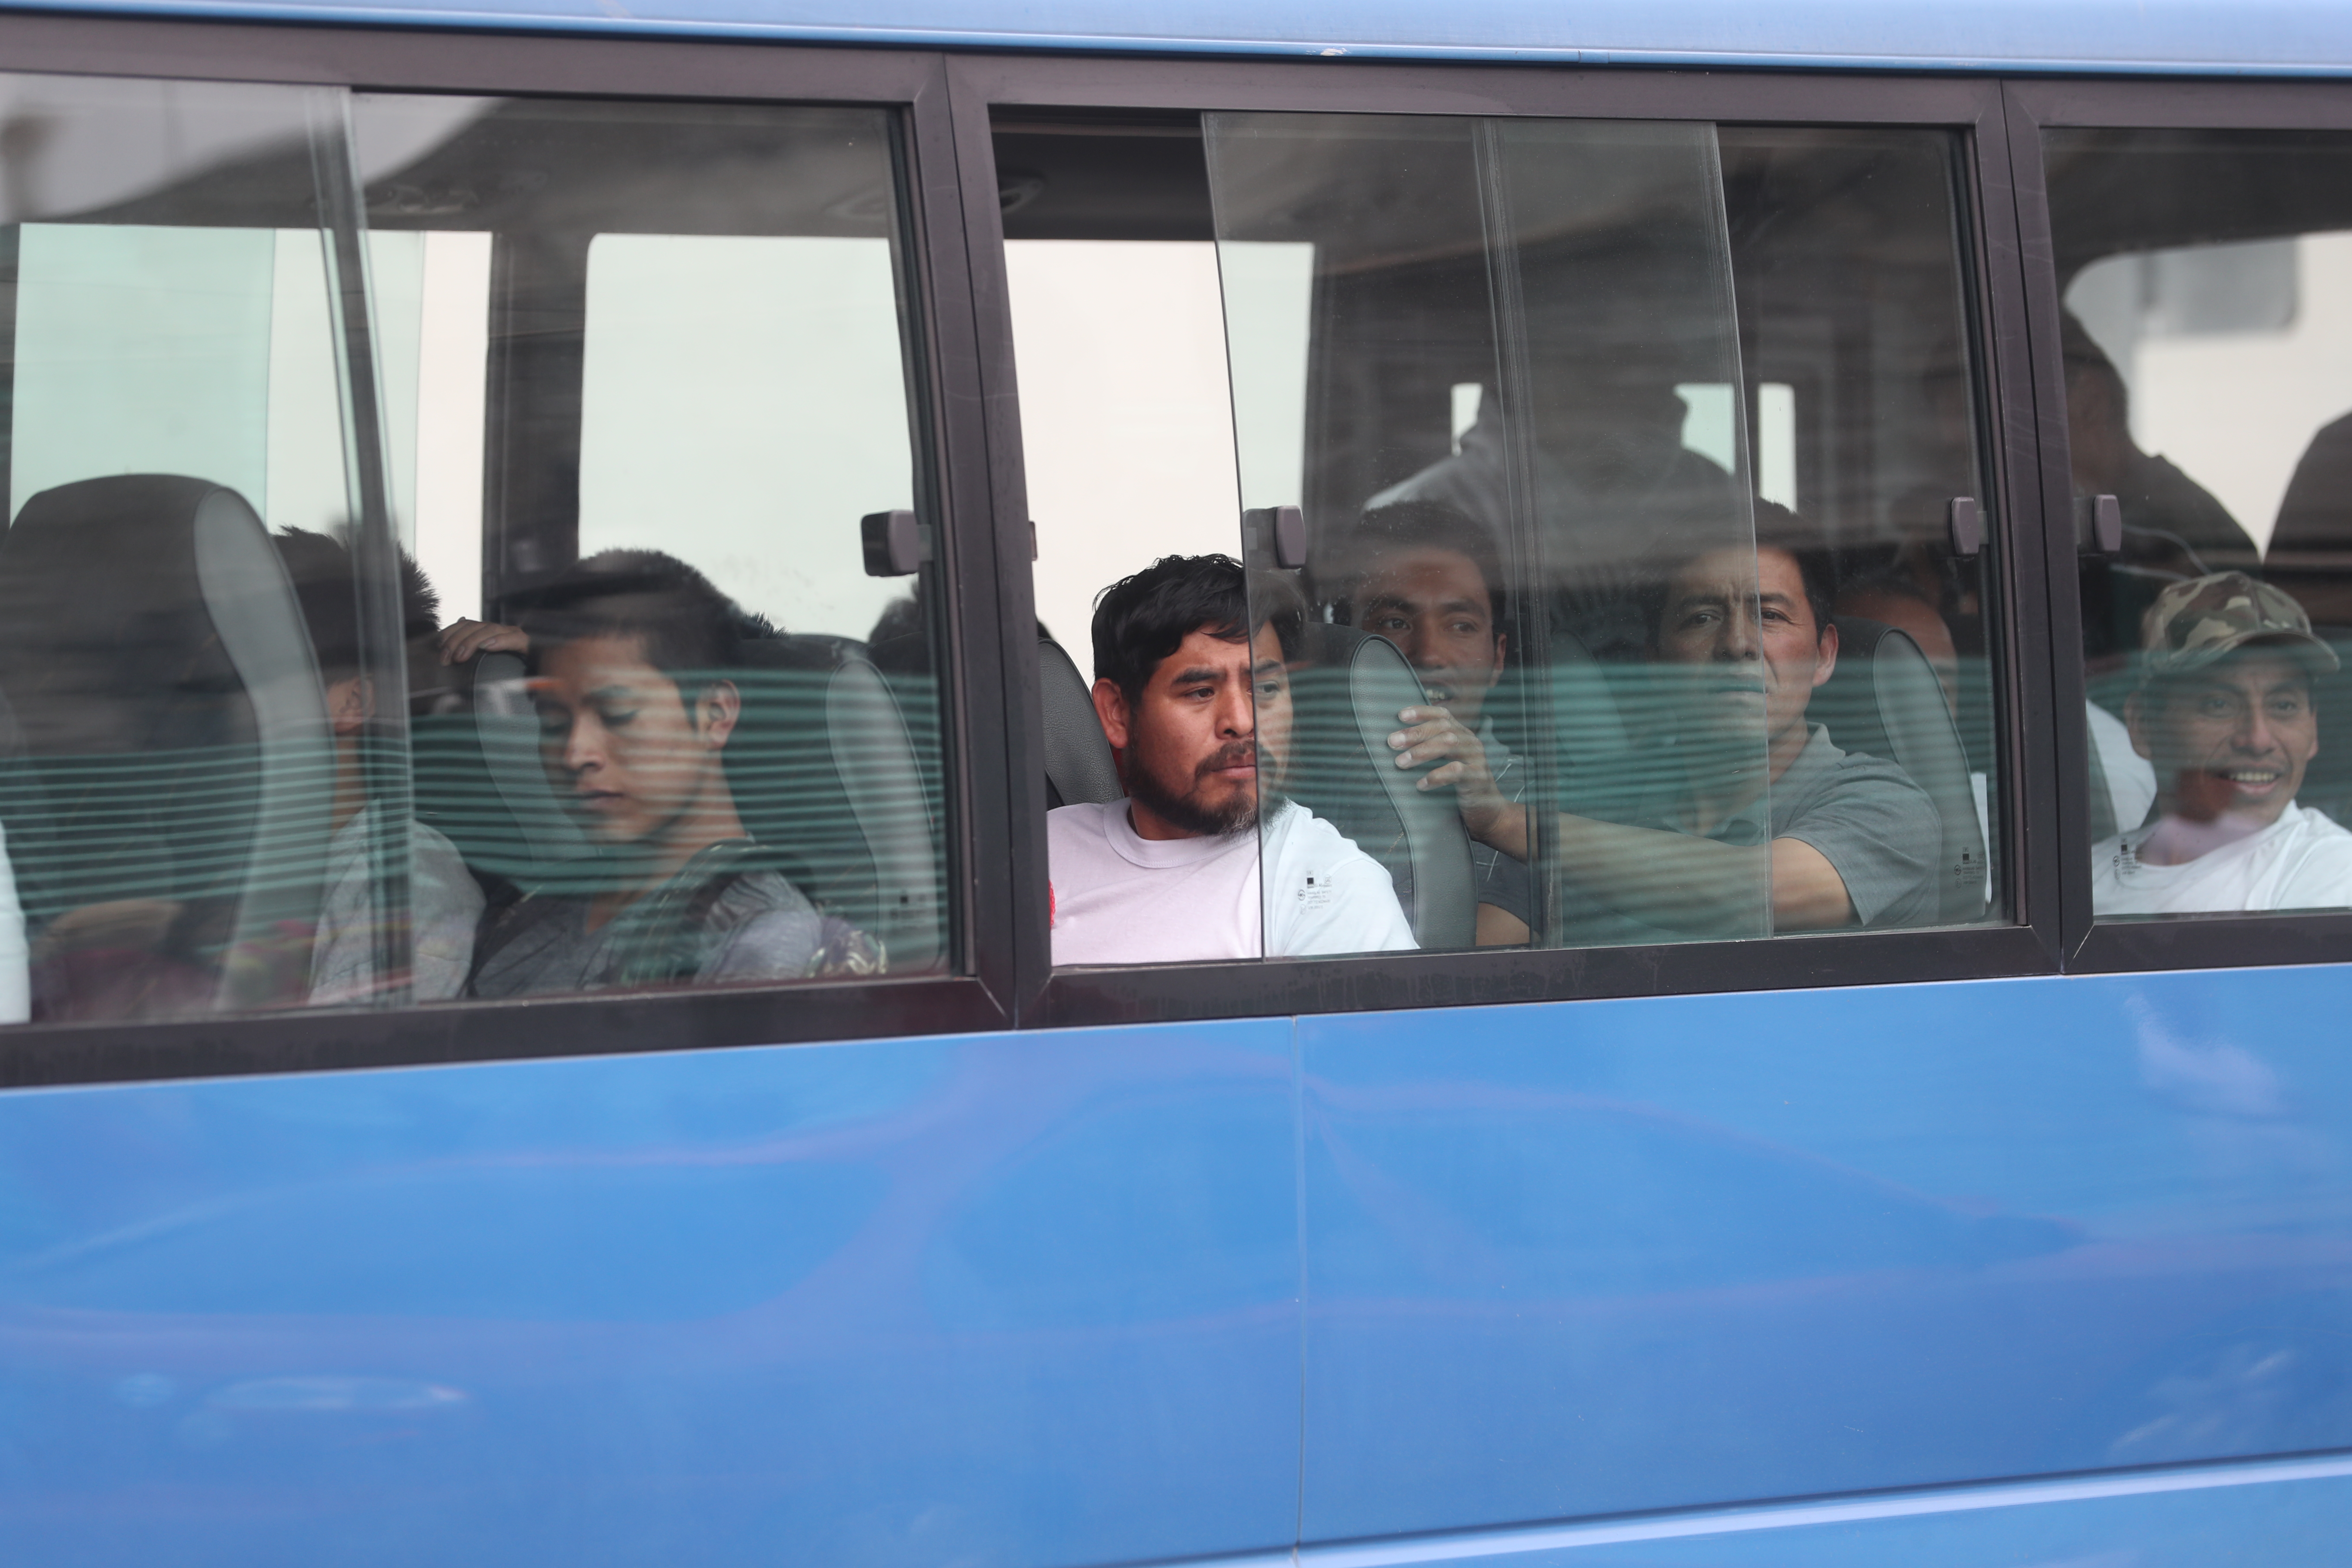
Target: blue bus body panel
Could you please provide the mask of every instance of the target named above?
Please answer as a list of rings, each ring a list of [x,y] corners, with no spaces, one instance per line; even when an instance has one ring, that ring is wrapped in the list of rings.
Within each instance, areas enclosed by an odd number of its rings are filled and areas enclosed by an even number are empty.
[[[0,1559],[46,1563],[841,1562],[1046,1564],[1284,1554],[1293,1539],[1399,1563],[1571,1552],[1578,1561],[1782,1563],[1878,1560],[2056,1562],[2246,1535],[2273,1563],[2348,1521],[2342,1474],[2231,1472],[2240,1485],[2159,1486],[2180,1465],[2352,1447],[2352,970],[2326,967],[1542,1005],[41,1090],[0,1095]],[[1909,1514],[1858,1492],[1985,1484],[2067,1471],[2102,1473],[2108,1489]],[[1676,1510],[1827,1495],[1844,1510],[1705,1529]]]
[[[1973,0],[1968,5],[1901,4],[1882,0],[1800,0],[1772,6],[1744,0],[1489,0],[1475,5],[1432,5],[1423,0],[1198,0],[1152,5],[1131,0],[1039,0],[1012,7],[997,0],[909,0],[886,6],[864,0],[101,0],[71,7],[84,11],[766,38],[916,46],[1514,60],[1589,64],[1732,65],[1960,70],[2128,70],[2321,75],[2352,72],[2352,5],[2326,0]]]
[[[1299,1387],[1292,1028],[1280,1019],[1139,1030],[901,1041],[0,1095],[0,1561],[22,1564],[614,1563],[1066,1563],[1287,1548],[1296,1530]]]
[[[2352,974],[2331,967],[1982,982],[1301,1019],[1307,1292],[1305,1537],[1338,1541],[1460,1527],[2352,1447],[2352,1059],[2343,1028]]]

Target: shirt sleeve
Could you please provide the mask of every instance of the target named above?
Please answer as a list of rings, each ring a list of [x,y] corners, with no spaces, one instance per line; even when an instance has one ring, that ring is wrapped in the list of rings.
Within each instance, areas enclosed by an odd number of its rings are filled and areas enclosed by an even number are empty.
[[[1866,766],[1850,768],[1817,804],[1805,810],[1776,837],[1795,838],[1820,851],[1840,876],[1862,927],[1932,923],[1940,910],[1936,874],[1942,854],[1942,821],[1933,801],[1895,766],[1870,758]]]

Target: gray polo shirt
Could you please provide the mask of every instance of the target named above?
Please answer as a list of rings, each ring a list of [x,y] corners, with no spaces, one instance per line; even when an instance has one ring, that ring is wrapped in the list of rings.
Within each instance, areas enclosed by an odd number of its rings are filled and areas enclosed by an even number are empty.
[[[1831,742],[1825,726],[1813,724],[1806,746],[1769,792],[1769,832],[1759,818],[1767,802],[1755,801],[1717,826],[1708,837],[1730,844],[1759,844],[1785,837],[1805,842],[1824,855],[1843,882],[1861,927],[1934,924],[1939,913],[1936,871],[1942,851],[1942,820],[1931,798],[1896,764],[1865,754],[1845,752]]]
[[[1784,837],[1808,843],[1827,858],[1845,886],[1860,927],[1884,928],[1936,923],[1939,916],[1936,871],[1942,851],[1942,820],[1933,802],[1899,766],[1874,756],[1843,752],[1830,741],[1825,726],[1813,724],[1804,749],[1766,793],[1714,826],[1706,837],[1730,845],[1760,846]],[[1612,910],[1595,910],[1570,921],[1570,940],[1586,944],[1690,940],[1687,933],[1666,931]],[[1658,810],[1644,812],[1635,825],[1683,831],[1675,800],[1657,799]],[[1758,934],[1769,922],[1759,910]]]

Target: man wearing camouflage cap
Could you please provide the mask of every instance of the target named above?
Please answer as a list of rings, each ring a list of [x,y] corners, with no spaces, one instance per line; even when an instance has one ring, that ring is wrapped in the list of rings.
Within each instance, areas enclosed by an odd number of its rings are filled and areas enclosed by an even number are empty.
[[[2133,747],[2153,764],[2159,794],[2149,822],[2101,843],[2094,851],[2094,905],[2099,916],[2325,908],[2352,906],[2352,833],[2294,801],[2319,742],[2312,680],[2338,668],[2336,653],[2312,634],[2307,615],[2291,595],[2241,573],[2227,571],[2173,584],[2160,595],[2143,618],[2141,684],[2126,707]]]

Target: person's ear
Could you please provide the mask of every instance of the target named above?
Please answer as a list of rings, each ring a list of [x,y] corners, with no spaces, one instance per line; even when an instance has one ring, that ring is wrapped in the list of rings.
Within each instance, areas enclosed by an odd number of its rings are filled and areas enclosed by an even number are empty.
[[[2147,732],[2147,720],[2141,693],[2135,691],[2126,698],[2125,718],[2134,751],[2143,759],[2153,760],[2152,745]]]
[[[372,684],[364,676],[354,676],[328,685],[325,690],[326,706],[332,733],[339,736],[354,734],[360,731],[373,713],[373,704]]]
[[[1840,647],[1839,634],[1834,620],[1823,622],[1819,632],[1818,649],[1820,657],[1811,685],[1817,689],[1833,675]]]
[[[1117,683],[1106,678],[1096,680],[1091,694],[1094,706],[1108,743],[1114,750],[1124,751],[1129,747],[1131,716],[1126,696]]]
[[[696,726],[712,750],[723,749],[740,720],[741,709],[740,690],[731,680],[717,680],[705,686],[697,700]]]

